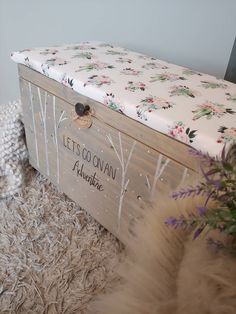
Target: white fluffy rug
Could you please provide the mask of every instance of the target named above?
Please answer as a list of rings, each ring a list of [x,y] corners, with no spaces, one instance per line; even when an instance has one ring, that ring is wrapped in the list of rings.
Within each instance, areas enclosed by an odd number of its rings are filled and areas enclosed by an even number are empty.
[[[54,187],[44,177],[34,173],[30,183],[21,194],[12,199],[0,200],[0,313],[20,313],[24,314],[51,313],[59,314],[86,313],[87,305],[93,297],[100,293],[116,279],[113,272],[118,262],[122,249],[118,241],[75,204],[62,194],[58,193]]]
[[[228,255],[224,255],[222,251],[216,251],[208,247],[204,235],[193,241],[187,232],[166,227],[164,221],[171,215],[177,216],[181,213],[203,203],[197,199],[195,204],[192,199],[174,201],[169,198],[165,198],[163,192],[161,200],[157,201],[152,210],[145,208],[145,218],[136,225],[136,237],[130,240],[129,245],[132,249],[125,262],[120,268],[119,273],[123,279],[122,283],[111,289],[111,293],[103,296],[92,305],[91,314],[189,314],[236,314],[236,258]],[[221,235],[209,232],[207,236],[221,237]]]

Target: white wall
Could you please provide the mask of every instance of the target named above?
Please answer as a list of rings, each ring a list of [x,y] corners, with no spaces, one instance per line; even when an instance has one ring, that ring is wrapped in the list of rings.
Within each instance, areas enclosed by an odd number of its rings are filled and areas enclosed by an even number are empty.
[[[15,99],[19,96],[16,66],[9,58],[10,51],[32,47],[75,42],[86,40],[99,40],[120,45],[135,50],[175,63],[218,76],[223,78],[235,37],[236,25],[236,0],[66,0],[0,0],[0,103]]]

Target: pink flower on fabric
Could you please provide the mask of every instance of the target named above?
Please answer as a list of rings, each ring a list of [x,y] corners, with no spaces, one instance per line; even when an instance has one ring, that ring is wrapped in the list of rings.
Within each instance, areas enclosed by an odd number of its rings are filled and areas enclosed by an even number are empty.
[[[173,125],[169,127],[169,131],[168,134],[173,137],[187,144],[189,144],[193,142],[193,140],[196,136],[196,131],[198,130],[190,130],[190,127],[186,128],[185,124],[181,121],[178,121],[173,123]]]
[[[53,58],[46,60],[46,62],[45,63],[50,66],[52,66],[61,65],[59,66],[65,65],[70,62],[67,61],[67,60],[60,58]]]
[[[229,128],[224,126],[222,126],[218,129],[218,133],[219,132],[223,134],[217,139],[217,143],[221,143],[236,142],[236,128],[234,127]]]
[[[132,75],[136,76],[142,73],[141,71],[130,68],[126,68],[122,70],[121,73],[127,75]]]
[[[94,85],[100,87],[103,85],[110,85],[113,81],[108,76],[102,75],[98,76],[100,75],[92,75],[94,76],[90,76],[87,81],[84,85],[85,86],[90,85]]]
[[[215,116],[219,118],[225,115],[226,114],[234,114],[235,112],[230,108],[225,108],[223,104],[221,104],[210,102],[209,101],[202,104],[196,106],[196,109],[192,111],[195,115],[193,116],[193,120],[196,120],[201,118],[205,116],[208,120]]]

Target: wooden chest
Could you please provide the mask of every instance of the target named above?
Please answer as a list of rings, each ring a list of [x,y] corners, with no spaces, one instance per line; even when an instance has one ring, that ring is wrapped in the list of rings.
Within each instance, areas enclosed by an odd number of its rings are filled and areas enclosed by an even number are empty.
[[[224,143],[235,140],[235,85],[221,81],[209,76],[168,64],[159,60],[134,53],[131,58],[127,50],[100,43],[84,43],[79,45],[26,50],[12,54],[12,58],[18,62],[21,94],[22,99],[27,142],[32,166],[49,178],[62,191],[90,213],[93,217],[125,243],[131,233],[135,221],[145,209],[145,205],[158,197],[163,189],[169,191],[174,190],[190,176],[195,177],[198,173],[198,164],[188,152],[190,146],[206,151],[207,146],[211,155],[220,151]],[[71,46],[74,53],[69,60],[60,56],[62,50],[67,52]],[[184,113],[182,103],[190,108],[191,116]],[[99,46],[106,61],[100,61],[98,52]],[[83,111],[84,107],[87,111],[77,114],[79,109]],[[107,71],[112,73],[108,79]],[[133,99],[136,92],[137,101]],[[71,76],[71,68],[75,73]],[[168,126],[165,132],[165,122]],[[167,92],[169,97],[164,97]],[[135,66],[135,60],[139,61]],[[196,81],[196,87],[192,88]],[[199,137],[199,141],[194,140]]]

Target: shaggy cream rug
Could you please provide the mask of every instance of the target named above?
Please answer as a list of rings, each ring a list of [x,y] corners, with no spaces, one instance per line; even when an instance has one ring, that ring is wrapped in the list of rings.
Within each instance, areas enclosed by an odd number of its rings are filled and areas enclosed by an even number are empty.
[[[64,195],[60,193],[43,177],[38,174],[33,174],[30,183],[21,194],[10,199],[0,201],[0,314],[12,313],[35,314],[42,313],[59,314],[86,313],[87,305],[93,297],[100,293],[117,278],[113,273],[121,255],[122,248],[117,240],[97,223],[87,214]]]

